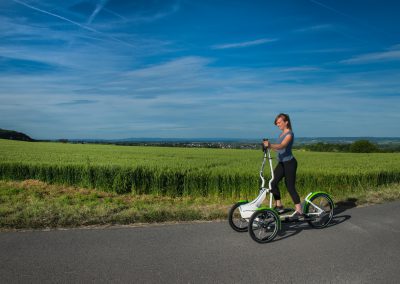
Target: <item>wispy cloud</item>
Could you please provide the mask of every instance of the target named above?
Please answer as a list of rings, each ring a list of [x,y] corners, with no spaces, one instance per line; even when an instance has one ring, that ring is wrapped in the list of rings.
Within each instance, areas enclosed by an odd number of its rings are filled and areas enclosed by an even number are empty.
[[[166,76],[177,76],[174,74],[180,73],[184,74],[185,72],[189,73],[193,73],[198,71],[208,64],[212,62],[212,60],[204,57],[189,56],[187,57],[178,58],[169,61],[144,68],[126,73],[127,76],[132,77],[151,77],[155,76],[159,77]]]
[[[99,101],[95,100],[72,100],[74,101],[67,102],[63,102],[55,104],[55,105],[62,106],[68,106],[68,105],[72,106],[81,105],[97,103]]]
[[[93,32],[100,33],[102,33],[92,28],[67,18],[51,12],[47,11],[31,5],[22,1],[16,0],[11,0],[14,2],[24,6],[31,9],[57,18],[70,23],[84,29]]]
[[[214,49],[224,49],[237,48],[241,48],[245,47],[254,46],[277,41],[277,39],[273,39],[264,38],[260,39],[249,41],[235,43],[221,44],[215,45],[211,47]]]
[[[100,0],[97,4],[95,9],[92,13],[87,21],[87,25],[90,25],[99,12],[103,9],[106,4],[107,4],[108,0]]]
[[[235,137],[239,130],[242,137],[255,137],[264,135],[265,125],[260,120],[260,114],[264,117],[283,109],[295,116],[297,122],[301,119],[312,123],[296,124],[296,130],[299,135],[311,136],[316,135],[327,135],[334,129],[345,135],[351,133],[339,129],[337,119],[350,120],[349,116],[360,117],[367,111],[379,116],[385,117],[379,110],[394,113],[400,97],[391,96],[384,100],[377,98],[374,94],[379,93],[380,97],[398,92],[400,76],[388,76],[389,72],[378,71],[373,73],[346,74],[334,76],[314,71],[314,66],[296,66],[284,68],[261,68],[256,71],[240,67],[218,67],[211,63],[213,59],[201,57],[183,57],[120,74],[112,80],[99,80],[86,83],[86,79],[73,76],[64,79],[42,76],[36,80],[30,76],[16,78],[0,77],[0,84],[4,91],[0,108],[9,125],[15,125],[16,121],[21,124],[21,120],[28,121],[23,113],[28,113],[30,108],[41,109],[45,113],[34,113],[43,120],[28,126],[34,129],[37,137],[50,137],[40,129],[52,130],[50,138],[61,137],[97,137],[160,136],[171,137],[228,136]],[[326,123],[322,131],[313,118],[324,112],[341,112],[335,119],[320,118]],[[48,118],[53,115],[59,119],[63,129],[54,127],[54,120]],[[288,105],[282,105],[282,98],[292,103]],[[25,82],[24,87],[17,84],[21,81]],[[90,86],[98,89],[84,90]],[[26,89],[36,91],[26,94]],[[230,129],[230,125],[235,125],[236,129]],[[53,87],[48,87],[51,79]],[[380,108],[373,109],[378,103]],[[16,106],[16,101],[23,105]],[[76,92],[78,86],[82,87]]]
[[[129,21],[127,20],[129,19],[124,16],[110,9],[103,7],[103,10],[112,15],[126,22],[127,21]]]
[[[308,66],[299,66],[295,67],[290,67],[278,69],[278,72],[296,72],[313,71],[317,71],[322,70],[318,67]]]
[[[371,25],[371,24],[360,20],[360,19],[350,15],[332,7],[318,1],[314,0],[309,0],[310,2],[315,4],[337,14],[350,20],[365,28],[366,28],[371,31],[372,30],[373,30],[378,33],[382,34],[386,34],[386,31],[382,29],[380,29],[375,26]]]
[[[16,0],[11,0],[14,2],[24,6],[31,9],[51,16],[67,22],[79,27],[85,30],[105,36],[115,41],[129,46],[134,47],[132,44],[125,41],[112,36],[106,34],[98,30],[93,28],[86,25],[81,24],[77,22],[65,17],[52,12],[47,11],[43,9],[36,7],[22,1]]]
[[[27,130],[36,138],[81,137],[115,138],[149,136],[180,137],[262,137],[269,128],[264,120],[273,120],[276,112],[283,111],[292,115],[297,136],[378,134],[392,133],[394,127],[384,122],[388,119],[399,121],[400,80],[399,63],[400,44],[384,49],[375,42],[364,25],[347,26],[338,12],[314,2],[320,9],[302,9],[287,11],[281,5],[275,16],[274,7],[261,1],[256,2],[271,8],[271,19],[254,12],[254,21],[248,22],[249,13],[237,10],[237,18],[231,18],[226,12],[225,5],[214,5],[211,12],[209,5],[200,1],[194,4],[179,0],[133,1],[79,0],[66,1],[37,0],[15,0],[1,2],[0,15],[0,117],[1,125],[10,129]],[[345,42],[339,33],[357,33],[370,45],[364,45],[348,36]],[[218,25],[218,41],[207,33],[212,25]],[[244,24],[232,40],[232,23]],[[230,8],[246,7],[256,12],[258,6],[241,3]],[[383,61],[385,65],[353,66],[349,65]],[[364,11],[369,17],[374,13],[369,5]],[[358,6],[351,2],[344,11],[352,10]],[[330,14],[335,13],[321,20],[321,12]],[[281,44],[280,34],[289,40]],[[326,33],[315,41],[315,34]],[[265,28],[271,28],[271,33],[265,34]],[[389,23],[399,20],[393,16]],[[389,42],[398,42],[394,36]]]
[[[334,28],[335,27],[331,24],[321,24],[319,25],[315,25],[298,29],[297,29],[293,31],[301,33],[308,32],[318,32],[322,31],[333,30]]]
[[[349,59],[343,60],[342,59],[341,63],[348,64],[363,64],[380,62],[385,61],[399,61],[400,59],[400,50],[388,50],[390,51],[377,52],[373,53],[369,53],[355,56]]]
[[[320,49],[309,49],[305,50],[299,49],[295,51],[292,52],[296,53],[336,53],[349,52],[354,50],[351,48],[322,48]]]
[[[161,19],[171,15],[179,11],[180,7],[181,6],[177,3],[174,3],[169,9],[165,11],[158,12],[152,15],[138,15],[134,16],[133,21],[136,22],[153,22]]]
[[[400,50],[400,44],[396,44],[394,45],[393,45],[386,49],[389,50]]]
[[[49,64],[45,62],[41,61],[29,60],[22,60],[24,59],[5,57],[0,55],[0,74],[4,75],[7,74],[13,74],[17,75],[22,74],[34,74],[53,73],[61,70],[63,68],[54,64]]]

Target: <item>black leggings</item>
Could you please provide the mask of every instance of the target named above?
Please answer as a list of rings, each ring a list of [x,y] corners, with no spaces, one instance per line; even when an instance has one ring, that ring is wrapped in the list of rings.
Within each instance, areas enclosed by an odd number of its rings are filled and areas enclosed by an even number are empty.
[[[271,184],[272,188],[272,192],[275,200],[281,200],[280,192],[278,187],[278,183],[285,177],[285,183],[291,197],[295,205],[300,203],[300,198],[296,190],[295,186],[296,176],[297,164],[297,160],[294,158],[290,160],[285,162],[279,162],[274,171],[274,179]]]

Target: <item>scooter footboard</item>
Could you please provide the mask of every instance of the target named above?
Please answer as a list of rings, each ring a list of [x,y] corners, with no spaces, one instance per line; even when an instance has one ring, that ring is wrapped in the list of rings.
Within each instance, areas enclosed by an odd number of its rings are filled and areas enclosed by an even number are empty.
[[[266,198],[266,194],[268,191],[268,189],[262,189],[257,197],[257,198],[250,202],[239,206],[239,210],[242,218],[248,220],[256,210],[260,207],[262,203],[265,199]]]

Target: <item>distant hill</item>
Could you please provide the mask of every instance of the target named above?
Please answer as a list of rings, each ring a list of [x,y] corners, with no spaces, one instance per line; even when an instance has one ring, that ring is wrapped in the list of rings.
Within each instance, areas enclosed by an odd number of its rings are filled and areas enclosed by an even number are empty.
[[[23,133],[10,130],[1,129],[0,127],[0,139],[21,140],[19,141],[34,141],[34,139]]]
[[[128,143],[199,143],[246,143],[259,144],[262,138],[213,138],[168,138],[146,137],[140,138],[111,139],[68,139],[69,142],[102,143],[115,143],[119,144]],[[400,145],[400,137],[295,137],[295,145],[298,146],[321,143],[336,144],[350,144],[360,140],[367,140],[380,145]],[[269,139],[274,143],[276,136]]]

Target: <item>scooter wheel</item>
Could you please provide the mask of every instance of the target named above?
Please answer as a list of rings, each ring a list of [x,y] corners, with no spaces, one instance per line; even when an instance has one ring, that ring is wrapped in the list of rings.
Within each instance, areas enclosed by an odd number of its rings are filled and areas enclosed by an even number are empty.
[[[254,212],[249,221],[249,234],[253,240],[259,243],[267,243],[273,240],[276,236],[280,228],[280,219],[278,215],[273,210],[269,209],[261,209]]]
[[[239,202],[234,205],[233,205],[229,211],[228,216],[229,224],[232,228],[233,229],[238,232],[246,232],[248,229],[248,222],[244,219],[242,218],[239,210],[239,206],[240,206],[247,203],[248,202]]]
[[[334,210],[334,204],[332,200],[329,195],[322,193],[318,193],[309,200],[314,204],[306,203],[304,212],[306,215],[310,213],[308,223],[311,227],[320,229],[326,227],[331,221],[333,217]],[[313,204],[324,211],[324,212],[319,215],[315,215],[313,214],[318,213],[318,209],[313,206]]]

